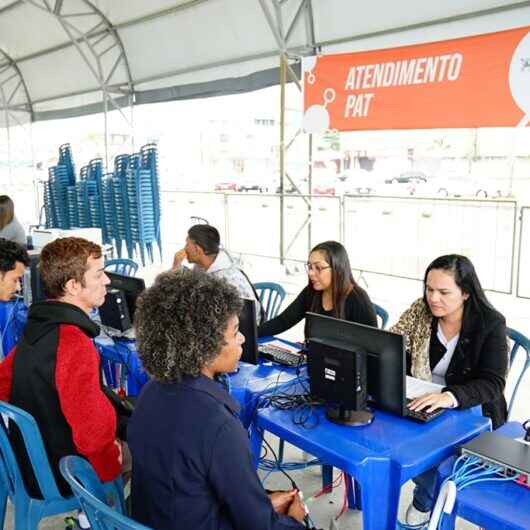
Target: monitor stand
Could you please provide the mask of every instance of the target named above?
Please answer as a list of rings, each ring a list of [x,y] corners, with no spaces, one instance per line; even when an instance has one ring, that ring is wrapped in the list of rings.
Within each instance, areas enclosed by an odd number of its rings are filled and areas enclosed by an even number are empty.
[[[346,409],[341,406],[336,407],[330,406],[326,406],[326,416],[331,422],[343,425],[352,426],[362,426],[369,425],[373,420],[373,413],[367,410],[358,410]]]

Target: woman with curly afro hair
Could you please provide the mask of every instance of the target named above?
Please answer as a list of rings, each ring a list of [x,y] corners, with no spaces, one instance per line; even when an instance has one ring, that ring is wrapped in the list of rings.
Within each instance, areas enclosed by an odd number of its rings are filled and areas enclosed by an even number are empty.
[[[254,468],[247,435],[237,415],[239,406],[216,380],[217,375],[235,371],[241,355],[244,339],[238,328],[238,317],[242,304],[236,289],[225,281],[200,271],[180,270],[162,274],[138,299],[135,322],[139,356],[152,379],[143,389],[128,427],[128,442],[133,456],[132,503],[133,518],[157,530],[204,530],[214,528],[225,530],[276,530],[301,529],[305,513],[296,491],[266,493]]]

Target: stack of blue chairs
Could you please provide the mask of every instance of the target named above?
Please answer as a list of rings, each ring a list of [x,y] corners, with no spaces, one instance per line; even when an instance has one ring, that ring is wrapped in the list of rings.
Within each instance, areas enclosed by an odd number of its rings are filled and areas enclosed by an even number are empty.
[[[46,220],[45,225],[46,228],[52,228],[58,225],[56,223],[55,212],[51,191],[51,187],[50,180],[44,184],[44,207]]]
[[[68,211],[67,194],[67,189],[70,184],[70,182],[66,166],[60,165],[49,167],[49,189],[52,200],[54,215],[55,227],[63,229],[67,229],[70,228]]]
[[[121,257],[121,250],[122,242],[118,235],[116,215],[116,208],[113,191],[112,182],[112,172],[104,177],[101,182],[101,195],[103,206],[103,217],[102,222],[108,239],[108,243],[112,244],[116,249],[119,256]]]
[[[111,242],[108,233],[105,221],[103,193],[103,186],[102,182],[103,178],[103,166],[102,161],[100,158],[91,160],[88,166],[87,180],[94,183],[96,187],[96,194],[89,196],[89,205],[91,226],[94,227],[101,228],[102,232],[102,241],[106,244]]]
[[[65,166],[69,181],[70,185],[75,184],[75,167],[73,161],[72,153],[70,144],[66,143],[59,147],[59,159],[58,164]]]
[[[88,166],[84,166],[81,171],[81,180],[76,183],[77,203],[79,223],[79,228],[88,228],[92,226],[92,217],[90,207],[91,202],[93,203],[90,198],[97,194],[97,186],[96,182],[87,179],[88,171]]]
[[[67,202],[68,212],[69,224],[71,228],[79,227],[79,219],[77,201],[77,195],[76,186],[72,185],[67,187]]]
[[[158,153],[156,144],[147,144],[141,148],[142,164],[142,169],[149,169],[151,173],[151,180],[153,203],[155,222],[156,239],[159,249],[160,257],[162,260],[162,249],[160,225],[161,215],[160,181],[158,163]]]
[[[125,177],[126,191],[129,208],[129,214],[130,228],[132,243],[134,249],[138,248],[142,263],[145,267],[145,251],[153,262],[153,244],[156,240],[156,222],[155,213],[153,205],[153,192],[151,174],[150,169],[142,169],[141,164],[141,154],[133,154],[129,160],[129,166]]]
[[[129,257],[132,258],[133,254],[133,250],[132,239],[130,233],[130,227],[129,210],[125,185],[125,180],[119,177],[115,176],[111,178],[113,198],[115,209],[115,213],[117,233],[117,237],[119,244],[117,251],[119,257],[122,257],[121,249],[123,241],[125,243]]]
[[[59,164],[49,170],[50,176],[49,181],[45,187],[44,198],[47,227],[67,228],[74,227],[84,228],[93,227],[101,228],[103,242],[115,244],[118,257],[122,257],[122,250],[124,242],[129,258],[134,259],[135,255],[139,255],[144,266],[147,256],[153,261],[153,247],[156,242],[162,257],[162,248],[160,228],[161,208],[157,145],[149,144],[142,147],[139,153],[118,155],[114,161],[114,172],[105,175],[101,159],[93,159],[88,165],[81,168],[78,182],[75,181],[75,173],[70,144],[64,144],[59,149]]]

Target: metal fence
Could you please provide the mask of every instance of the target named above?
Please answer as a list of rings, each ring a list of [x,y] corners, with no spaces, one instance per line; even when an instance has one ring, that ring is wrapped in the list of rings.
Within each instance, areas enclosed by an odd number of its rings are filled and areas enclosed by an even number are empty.
[[[520,235],[519,242],[518,263],[517,288],[516,293],[518,297],[523,298],[530,299],[530,207],[522,207],[520,215]]]
[[[305,261],[310,248],[320,241],[331,239],[342,241],[348,251],[352,267],[357,270],[402,278],[421,280],[427,264],[437,256],[448,253],[460,253],[470,257],[476,266],[484,288],[511,295],[514,267],[517,203],[513,201],[445,199],[406,197],[352,196],[336,197],[288,195],[284,196],[284,249],[280,250],[280,196],[261,194],[236,194],[165,191],[162,195],[164,202],[163,232],[167,247],[181,248],[192,216],[204,217],[220,230],[224,244],[231,252],[269,258]],[[518,284],[526,294],[530,287],[521,283],[520,272]],[[530,220],[528,214],[527,231]]]
[[[455,253],[466,255],[474,262],[484,287],[490,290],[510,294],[513,277],[512,266],[514,258],[517,204],[513,201],[470,200],[403,197],[346,197],[344,199],[344,242],[354,268],[364,271],[410,279],[421,280],[428,264],[436,257],[444,254]]]

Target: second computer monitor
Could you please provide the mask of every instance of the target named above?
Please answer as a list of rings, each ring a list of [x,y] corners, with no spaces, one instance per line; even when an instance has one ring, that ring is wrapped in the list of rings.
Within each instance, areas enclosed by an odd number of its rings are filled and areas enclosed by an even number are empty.
[[[377,408],[395,413],[402,416],[406,414],[405,388],[406,382],[406,367],[404,341],[403,336],[373,327],[312,313],[307,313],[306,317],[308,324],[308,339],[314,338],[330,341],[336,341],[360,348],[366,352],[367,358],[367,385],[368,401],[373,403]]]
[[[241,360],[253,364],[258,364],[259,360],[259,356],[257,344],[256,304],[254,300],[242,299],[243,303],[243,307],[239,319],[239,329],[245,338],[245,342],[242,347],[243,351]]]
[[[107,287],[108,293],[104,303],[99,309],[102,324],[122,331],[126,331],[132,327],[136,306],[136,301],[138,297],[145,289],[145,283],[143,279],[109,272],[105,272],[111,282]]]

